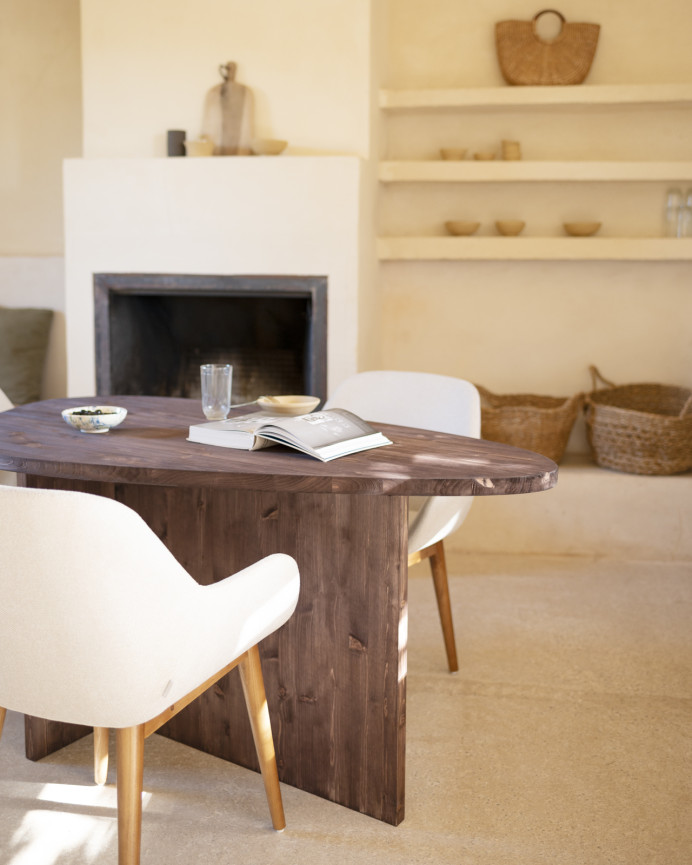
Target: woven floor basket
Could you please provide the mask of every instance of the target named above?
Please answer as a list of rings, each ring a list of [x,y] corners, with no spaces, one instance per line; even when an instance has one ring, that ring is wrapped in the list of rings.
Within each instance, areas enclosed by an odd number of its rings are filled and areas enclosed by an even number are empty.
[[[573,424],[583,404],[584,396],[581,392],[570,398],[562,398],[529,394],[497,395],[476,384],[481,398],[481,434],[484,439],[505,443],[536,452],[558,462],[562,459]]]
[[[509,20],[496,23],[495,30],[496,48],[501,72],[506,82],[513,85],[573,85],[582,83],[589,72],[597,46],[601,25],[588,23],[566,22],[563,15],[555,10],[546,9],[536,14],[531,21]],[[547,13],[557,14],[562,22],[562,29],[555,39],[548,41],[541,38],[536,31],[537,18]]]
[[[649,475],[666,475],[684,472],[692,468],[692,390],[681,387],[658,384],[635,384],[616,386],[602,377],[593,365],[590,369],[594,390],[586,396],[586,413],[587,435],[596,463],[600,466],[624,472]],[[606,388],[596,389],[599,381],[605,384]]]

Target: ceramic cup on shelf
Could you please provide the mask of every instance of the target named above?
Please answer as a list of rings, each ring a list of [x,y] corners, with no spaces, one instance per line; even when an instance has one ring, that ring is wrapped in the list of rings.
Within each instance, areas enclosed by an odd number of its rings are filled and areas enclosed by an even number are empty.
[[[515,161],[521,159],[521,152],[520,143],[517,141],[502,140],[501,145],[502,159],[505,160]]]
[[[230,410],[231,402],[232,366],[228,364],[204,364],[200,366],[201,382],[202,407],[205,417],[209,420],[225,420]]]

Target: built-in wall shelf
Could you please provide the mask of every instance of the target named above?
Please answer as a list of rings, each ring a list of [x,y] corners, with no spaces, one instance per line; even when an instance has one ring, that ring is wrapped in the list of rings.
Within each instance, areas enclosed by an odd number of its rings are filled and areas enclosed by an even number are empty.
[[[440,236],[408,237],[382,237],[378,239],[378,256],[381,261],[448,261],[471,260],[509,260],[522,261],[541,260],[564,261],[574,260],[625,261],[692,261],[692,239],[595,237],[585,238],[563,237],[444,237]]]
[[[590,181],[597,182],[692,181],[692,162],[686,161],[659,162],[654,161],[489,161],[402,160],[381,162],[379,166],[379,180],[386,183],[397,182],[487,182]]]
[[[612,107],[621,106],[635,107],[666,106],[683,106],[692,104],[692,84],[645,84],[546,86],[536,87],[512,86],[453,89],[386,89],[380,91],[380,107],[385,110],[468,109],[483,109],[496,108],[504,110],[515,107],[523,109],[534,107],[592,108],[598,106]]]
[[[377,242],[380,261],[462,261],[466,260],[561,261],[692,261],[692,238],[642,237],[506,237],[481,235],[469,237],[430,236],[381,236]],[[652,182],[692,184],[692,161],[629,160],[603,161],[451,160],[417,159],[413,160],[383,160],[379,165],[378,178],[385,185],[404,183],[430,184],[435,183],[645,183]],[[678,84],[643,84],[516,87],[509,86],[455,89],[380,90],[380,106],[386,113],[470,109],[520,112],[542,107],[580,109],[692,107],[692,83]]]

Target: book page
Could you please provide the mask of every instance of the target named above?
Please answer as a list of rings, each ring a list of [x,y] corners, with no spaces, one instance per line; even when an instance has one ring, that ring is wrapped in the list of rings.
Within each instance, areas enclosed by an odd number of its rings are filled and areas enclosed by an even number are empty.
[[[365,436],[376,434],[376,430],[364,421],[346,410],[337,408],[295,417],[267,418],[257,431],[258,435],[272,427],[287,434],[289,438],[300,442],[315,450],[331,445],[349,441]]]

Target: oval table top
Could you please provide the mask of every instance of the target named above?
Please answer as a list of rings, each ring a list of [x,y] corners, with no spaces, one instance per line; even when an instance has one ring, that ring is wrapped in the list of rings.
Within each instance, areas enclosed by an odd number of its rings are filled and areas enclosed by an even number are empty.
[[[187,442],[189,425],[204,422],[199,400],[140,396],[104,396],[45,400],[0,413],[0,469],[34,475],[111,482],[173,486],[204,486],[265,491],[390,495],[485,495],[529,493],[553,488],[557,481],[558,465],[542,455],[494,442],[373,422],[394,444],[343,457],[324,463],[281,445],[252,452]],[[61,418],[61,409],[89,404],[119,405],[128,409],[126,421],[106,434],[87,434],[76,431]],[[234,413],[247,414],[245,408]]]

